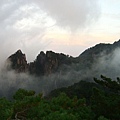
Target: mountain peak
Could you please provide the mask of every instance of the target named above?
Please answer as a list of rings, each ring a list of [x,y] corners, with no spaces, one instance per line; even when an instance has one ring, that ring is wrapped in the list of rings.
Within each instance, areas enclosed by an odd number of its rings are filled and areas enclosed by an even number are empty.
[[[113,45],[120,45],[120,38],[119,40],[114,42]]]
[[[20,48],[19,50],[17,50],[16,54],[22,54],[22,52]]]
[[[26,55],[22,53],[23,52],[19,49],[20,50],[16,50],[18,51],[16,52],[10,56],[8,57],[8,61],[9,60],[11,64],[11,68],[19,72],[23,72],[26,71],[27,67],[27,64]]]
[[[71,65],[73,63],[79,63],[81,64],[81,68],[87,66],[85,67],[90,67],[95,60],[100,57],[104,54],[105,55],[111,54],[116,48],[120,48],[120,40],[117,40],[119,41],[112,43],[114,44],[109,44],[101,43],[94,46],[84,51],[82,54],[75,58],[73,58],[61,53],[56,53],[52,51],[48,51],[45,53],[42,51],[39,53],[34,61],[29,63],[28,65],[25,54],[24,55],[20,49],[18,50],[8,58],[11,63],[11,68],[15,70],[16,71],[21,72],[28,71],[30,74],[43,75],[54,73],[55,71],[59,71],[58,68],[60,69],[62,65]]]

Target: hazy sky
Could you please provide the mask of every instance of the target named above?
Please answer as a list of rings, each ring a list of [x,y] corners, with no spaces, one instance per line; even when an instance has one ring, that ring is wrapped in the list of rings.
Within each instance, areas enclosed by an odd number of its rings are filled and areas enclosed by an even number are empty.
[[[21,49],[26,55],[28,61],[34,60],[37,54],[41,51],[52,50],[56,52],[62,52],[73,56],[77,56],[87,48],[91,47],[98,43],[112,43],[120,38],[120,0],[0,0],[0,58],[1,61],[7,58],[10,54],[15,52],[17,49]]]

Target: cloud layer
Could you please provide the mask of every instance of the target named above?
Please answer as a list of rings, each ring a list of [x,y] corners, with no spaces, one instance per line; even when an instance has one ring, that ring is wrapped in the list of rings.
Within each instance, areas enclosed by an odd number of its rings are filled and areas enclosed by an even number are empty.
[[[65,28],[65,27],[69,27],[72,31],[73,30],[85,27],[89,25],[89,24],[95,20],[96,22],[96,18],[97,20],[100,14],[100,9],[98,5],[98,0],[73,0],[75,1],[71,0],[50,0],[52,1],[44,0],[35,0],[35,2],[37,2],[41,9],[45,11],[46,12],[48,16],[52,17],[56,22],[56,24],[61,26]]]
[[[54,30],[56,27],[60,27],[69,29],[73,31],[80,28],[80,29],[84,27],[89,25],[92,22],[97,19],[99,15],[100,10],[99,12],[98,0],[90,0],[92,1],[86,0],[56,0],[50,0],[52,1],[44,0],[7,0],[5,1],[1,0],[0,3],[0,47],[1,49],[0,54],[4,56],[0,58],[5,59],[0,61],[4,61],[12,52],[13,54],[17,49],[21,49],[29,56],[27,57],[28,61],[30,61],[34,59],[37,53],[41,50],[46,50],[46,46],[50,44],[51,41],[48,39],[44,39],[48,32],[53,30],[48,27],[55,25],[53,26],[55,26]]]

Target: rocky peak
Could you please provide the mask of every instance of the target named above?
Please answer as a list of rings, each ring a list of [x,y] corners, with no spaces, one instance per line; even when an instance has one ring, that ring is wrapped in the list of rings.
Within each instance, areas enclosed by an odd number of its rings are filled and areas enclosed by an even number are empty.
[[[22,54],[22,51],[20,49],[15,53],[18,54]]]
[[[47,75],[52,73],[56,71],[58,67],[58,62],[57,53],[55,53],[51,51],[47,51],[46,54],[42,51],[41,50],[40,55],[39,53],[35,61],[30,63],[29,65],[29,69],[30,73],[40,75]]]
[[[10,65],[11,69],[13,69],[17,71],[18,72],[23,72],[27,70],[27,64],[26,55],[21,52],[23,51],[19,50],[17,52],[8,57],[8,61],[10,61]]]
[[[68,64],[72,63],[69,61],[71,61],[69,57],[63,54],[56,53],[52,51],[48,51],[45,53],[42,51],[39,53],[35,60],[35,61],[32,62],[27,64],[26,55],[21,52],[23,51],[19,50],[10,56],[10,58],[9,56],[7,61],[10,61],[10,68],[18,72],[26,72],[26,71],[30,73],[31,74],[38,75],[36,76],[44,75],[48,75],[57,71],[60,66],[64,64]]]
[[[114,46],[116,47],[120,47],[120,38],[119,40],[114,42],[113,45]]]
[[[49,74],[56,71],[58,67],[58,60],[59,62],[58,58],[58,54],[51,51],[47,51],[46,54],[46,60],[45,71],[48,75]]]
[[[46,56],[44,52],[42,50],[39,55],[37,57],[36,61],[40,63],[41,65],[45,64],[46,58]]]

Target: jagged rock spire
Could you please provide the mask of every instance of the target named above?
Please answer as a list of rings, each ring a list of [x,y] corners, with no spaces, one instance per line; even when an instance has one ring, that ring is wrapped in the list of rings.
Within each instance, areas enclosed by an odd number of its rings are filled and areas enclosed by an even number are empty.
[[[27,69],[28,64],[27,66],[27,64],[26,55],[22,53],[23,52],[19,49],[16,53],[13,54],[9,57],[8,58],[9,62],[10,60],[11,65],[11,69],[13,69],[19,72],[25,72]]]

